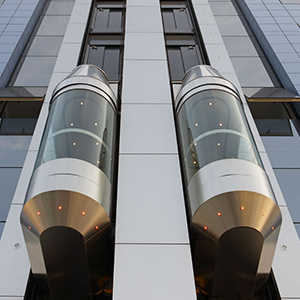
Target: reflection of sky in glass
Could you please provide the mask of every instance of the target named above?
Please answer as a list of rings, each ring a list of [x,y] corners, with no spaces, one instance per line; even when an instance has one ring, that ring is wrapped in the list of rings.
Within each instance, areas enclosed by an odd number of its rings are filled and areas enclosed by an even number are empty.
[[[179,119],[182,143],[182,147],[185,157],[185,162],[189,179],[200,168],[216,160],[231,158],[237,158],[246,160],[260,165],[256,149],[242,110],[239,102],[235,97],[228,93],[216,90],[210,90],[201,92],[194,95],[187,100],[181,108],[179,114]]]

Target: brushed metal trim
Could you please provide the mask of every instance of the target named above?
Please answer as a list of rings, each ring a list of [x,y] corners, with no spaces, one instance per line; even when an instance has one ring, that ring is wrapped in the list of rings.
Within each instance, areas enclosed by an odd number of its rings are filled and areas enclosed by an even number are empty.
[[[203,167],[197,171],[190,181],[187,188],[188,188],[190,208],[189,214],[193,216],[198,207],[208,200],[220,194],[221,194],[233,191],[249,191],[261,194],[275,201],[275,198],[265,172],[261,167],[254,163],[240,159],[221,159],[213,162]]]
[[[25,204],[32,198],[39,194],[50,191],[63,190],[71,191],[82,194],[93,199],[101,205],[111,217],[111,199],[110,195],[111,191],[111,183],[103,171],[97,167],[90,163],[79,159],[71,158],[60,158],[58,159],[52,160],[45,163],[38,167],[33,173],[26,197]]]

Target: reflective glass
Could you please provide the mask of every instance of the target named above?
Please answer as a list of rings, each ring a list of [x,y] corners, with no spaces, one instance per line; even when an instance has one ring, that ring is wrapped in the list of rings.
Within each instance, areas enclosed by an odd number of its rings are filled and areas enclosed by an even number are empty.
[[[3,230],[4,230],[5,223],[4,222],[0,222],[0,238],[1,240]]]
[[[182,149],[185,157],[185,162],[188,182],[196,172],[202,167],[212,162],[223,159],[232,158],[236,158],[245,160],[261,165],[255,145],[238,99],[226,92],[217,90],[210,90],[197,93],[189,98],[183,105],[180,110],[178,115]]]
[[[48,161],[60,158],[77,158],[91,163],[101,169],[107,176],[110,180],[112,158],[114,151],[113,146],[114,140],[115,118],[115,114],[109,103],[100,95],[90,91],[84,90],[73,90],[60,95],[53,103],[51,107],[49,117],[38,156],[36,167]]]
[[[32,137],[30,136],[19,136],[21,135],[14,136],[8,135],[2,136],[0,136],[0,167],[22,167],[29,147],[30,142]]]
[[[22,168],[0,168],[0,189],[1,193],[0,202],[0,221],[6,221],[6,220],[8,213],[13,197],[18,181]]]
[[[7,101],[5,105],[1,112],[0,129],[0,134],[21,134],[19,135],[28,134],[32,134],[34,130],[40,110],[42,105],[42,101]]]

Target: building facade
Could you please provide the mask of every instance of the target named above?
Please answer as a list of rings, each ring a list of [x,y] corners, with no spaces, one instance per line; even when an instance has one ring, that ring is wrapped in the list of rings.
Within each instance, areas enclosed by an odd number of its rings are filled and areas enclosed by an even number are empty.
[[[300,203],[299,199],[300,151],[300,4],[299,0],[189,0],[185,1],[131,0],[124,1],[58,0],[0,0],[0,252],[0,300],[49,299],[49,286],[41,286],[38,280],[43,271],[36,271],[36,263],[42,257],[52,259],[57,263],[51,273],[46,261],[47,276],[52,275],[71,257],[70,264],[78,259],[69,234],[61,235],[59,242],[52,238],[30,254],[32,243],[25,231],[35,226],[19,220],[25,204],[38,195],[52,191],[73,191],[95,200],[105,188],[91,187],[91,182],[108,180],[109,205],[101,203],[109,217],[109,229],[104,237],[108,266],[97,291],[91,293],[93,299],[251,299],[300,299],[300,243]],[[243,295],[248,286],[236,282],[245,275],[251,274],[256,283],[259,266],[253,274],[238,269],[244,256],[242,245],[250,249],[255,248],[249,233],[233,235],[232,239],[239,250],[229,249],[233,254],[224,257],[226,268],[211,278],[220,280],[219,287],[226,295],[206,289],[203,277],[197,275],[197,249],[206,248],[207,244],[198,242],[191,215],[192,208],[189,172],[208,170],[205,178],[214,179],[212,175],[227,167],[206,168],[215,160],[207,157],[215,151],[206,140],[204,148],[199,148],[203,139],[208,137],[208,133],[198,133],[189,126],[185,134],[182,109],[190,100],[182,100],[187,93],[208,85],[212,90],[228,88],[239,104],[239,109],[224,104],[224,109],[230,107],[228,118],[236,129],[227,128],[224,120],[199,109],[191,107],[186,113],[187,119],[197,112],[193,127],[203,128],[213,120],[218,128],[209,129],[210,134],[233,134],[248,141],[250,145],[240,147],[239,155],[232,152],[217,157],[218,162],[243,160],[243,181],[229,169],[220,178],[235,176],[229,183],[219,181],[212,186],[210,199],[229,191],[227,187],[233,183],[235,192],[256,192],[275,201],[283,221],[268,223],[269,229],[279,233],[278,241],[273,237],[274,257],[269,251],[272,268],[258,296],[254,292]],[[71,107],[65,107],[59,95],[72,88],[99,94],[107,110],[99,120],[93,116],[97,109],[85,110],[84,119]],[[86,275],[65,281],[61,286],[69,285],[69,294],[62,294],[63,286],[55,290],[56,282],[48,278],[53,299],[75,299],[81,283],[90,284]],[[211,79],[182,93],[190,80],[186,72],[197,65],[208,65],[212,73],[200,73],[195,77]],[[55,146],[46,147],[52,127],[58,126],[57,132],[71,134],[58,141],[71,144],[54,156]],[[70,73],[81,64],[91,64],[103,69],[106,75],[92,75],[88,72]],[[239,275],[233,278],[239,294],[232,294],[227,282],[229,271],[234,268]],[[200,223],[206,217],[204,212],[198,223],[204,236],[218,221],[210,221],[212,226]],[[86,136],[94,138],[98,158],[92,162],[91,147]],[[62,176],[73,175],[70,186],[64,186],[65,179],[54,178],[58,173]],[[80,210],[84,225],[92,219],[85,209]],[[224,218],[226,209],[216,207],[217,218]],[[76,125],[89,120],[94,130]],[[221,149],[226,142],[213,140],[216,149]],[[74,141],[74,127],[83,135]],[[65,164],[67,157],[86,162],[82,165],[71,160]],[[257,160],[247,158],[249,147]],[[241,212],[248,209],[243,203],[237,202]],[[205,265],[210,252],[207,247],[203,260]],[[236,114],[241,114],[242,124],[235,120]],[[101,134],[93,131],[103,123]],[[54,257],[56,252],[63,253],[59,261]],[[37,218],[44,216],[43,211],[36,210]],[[200,166],[200,154],[204,156],[205,163]],[[100,84],[90,83],[95,76]],[[259,215],[265,217],[265,210],[260,210]],[[251,172],[245,161],[251,161]],[[260,184],[268,185],[268,193]],[[229,146],[237,141],[228,139]],[[57,203],[58,211],[65,207]],[[192,143],[186,148],[185,139]],[[249,256],[261,255],[250,251]],[[73,274],[83,270],[74,268]],[[106,175],[97,175],[99,169]],[[247,199],[239,193],[238,199]],[[51,161],[58,164],[52,168]],[[79,96],[88,101],[88,96]],[[78,104],[85,108],[80,99]]]

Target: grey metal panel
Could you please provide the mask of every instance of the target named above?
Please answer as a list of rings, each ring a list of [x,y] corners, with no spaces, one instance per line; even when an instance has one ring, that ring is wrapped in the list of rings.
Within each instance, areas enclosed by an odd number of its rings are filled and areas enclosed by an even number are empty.
[[[143,60],[124,60],[123,79],[123,103],[161,103],[159,104],[166,103],[171,104],[170,89],[169,82],[168,67],[166,61],[155,61],[151,60],[147,61]],[[155,95],[149,92],[155,85]],[[148,84],[151,82],[151,85]]]
[[[126,14],[126,31],[129,32],[163,32],[162,21],[159,7],[134,7],[128,6]]]
[[[129,299],[134,300],[140,300],[142,297],[144,300],[163,299],[183,300],[182,299],[196,300],[195,287],[192,268],[190,249],[189,245],[122,245],[116,244],[115,257],[114,287],[113,300]],[[154,287],[149,289],[149,284]]]
[[[274,84],[270,78],[260,57],[231,57],[231,60],[235,69],[241,85],[244,87],[257,86],[263,86],[265,87],[274,86]]]
[[[163,34],[159,33],[130,33],[130,32],[125,35],[125,43],[126,45],[124,53],[124,59],[156,59],[166,60],[166,53],[164,45],[164,39]]]
[[[215,18],[220,30],[222,36],[230,36],[241,35],[245,36],[248,35],[246,30],[239,16],[216,16]]]
[[[21,69],[15,82],[14,81],[14,86],[47,86],[49,82],[56,60],[56,57],[26,57]]]
[[[0,167],[22,167],[25,159],[30,142],[32,137],[30,136],[0,136],[0,146],[1,144],[0,150],[1,148],[0,155]]]
[[[50,14],[59,15],[70,15],[72,11],[73,7],[74,6],[70,5],[70,2],[66,2],[62,1],[63,2],[51,2],[46,12],[47,15],[52,15]]]
[[[48,16],[46,15],[43,19],[41,24],[37,32],[37,35],[43,35],[58,36],[63,34],[61,28],[66,28],[67,25],[69,20],[69,16]]]
[[[120,148],[120,153],[172,153],[177,154],[177,146],[174,123],[172,105],[153,105],[143,104],[139,105],[131,104],[127,104],[122,107],[121,129]]]
[[[283,194],[290,212],[293,222],[300,222],[300,207],[299,196],[300,192],[299,187],[300,169],[274,169],[278,182]]]
[[[21,228],[20,220],[20,216],[22,205],[12,205],[6,223],[1,239],[0,256],[0,296],[6,297],[10,296],[19,297],[24,297],[26,287],[29,273],[30,267],[25,244]]]
[[[12,201],[13,197],[19,178],[21,172],[21,168],[0,168],[0,188],[1,192],[0,203],[0,221],[5,221]]]
[[[281,298],[286,298],[295,299],[299,298],[300,293],[299,276],[300,263],[299,256],[299,238],[297,234],[296,230],[292,221],[287,207],[280,207],[283,219],[283,220],[275,253],[273,264],[273,272],[280,294]]]
[[[116,243],[145,243],[149,244],[154,243],[189,243],[186,217],[180,173],[179,159],[177,155],[121,155],[119,161],[118,205],[117,210],[118,221],[116,225]]]
[[[55,56],[58,54],[63,38],[64,37],[56,36],[36,36],[34,39],[28,52],[28,55],[43,56]]]
[[[256,50],[250,37],[244,36],[236,36],[234,37],[223,37],[224,42],[226,46],[228,52],[230,56],[256,56],[258,55]]]

